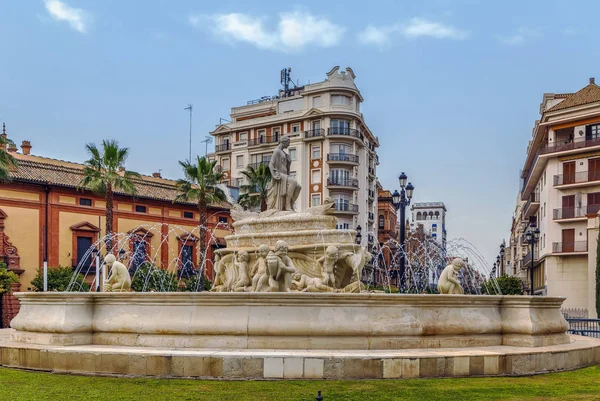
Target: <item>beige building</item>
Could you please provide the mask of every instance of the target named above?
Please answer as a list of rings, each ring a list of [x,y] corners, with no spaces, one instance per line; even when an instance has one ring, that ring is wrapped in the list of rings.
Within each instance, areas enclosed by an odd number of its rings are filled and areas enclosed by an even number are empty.
[[[511,272],[520,275],[529,283],[527,270],[532,266],[530,250],[523,236],[530,225],[537,226],[540,231],[539,240],[534,249],[533,272],[535,293],[551,296],[566,296],[565,308],[587,308],[590,316],[595,315],[595,294],[596,241],[598,233],[598,212],[600,208],[600,89],[592,78],[587,86],[575,93],[559,94],[544,94],[540,108],[541,119],[536,122],[528,147],[526,161],[523,169],[521,195],[516,208],[511,239]]]
[[[323,81],[281,91],[277,96],[265,97],[231,109],[231,122],[219,125],[210,134],[215,137],[215,153],[209,156],[216,159],[230,185],[239,186],[244,183],[244,177],[241,173],[249,165],[256,167],[262,163],[268,163],[272,153],[282,136],[289,136],[291,144],[288,150],[292,159],[291,172],[303,189],[295,205],[297,211],[320,205],[328,198],[335,203],[335,214],[338,219],[338,228],[351,229],[361,226],[363,234],[362,238],[371,243],[377,238],[375,220],[377,209],[376,173],[378,140],[369,129],[360,110],[363,98],[355,84],[355,73],[348,67],[344,72],[335,66]]]

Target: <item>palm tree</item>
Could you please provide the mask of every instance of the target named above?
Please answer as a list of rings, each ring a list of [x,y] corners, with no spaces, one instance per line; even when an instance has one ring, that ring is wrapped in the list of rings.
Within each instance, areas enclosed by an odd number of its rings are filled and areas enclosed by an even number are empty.
[[[261,162],[256,169],[249,165],[246,170],[241,172],[247,179],[248,184],[240,186],[240,190],[242,193],[239,198],[239,203],[246,208],[255,208],[259,206],[261,212],[267,210],[268,186],[271,180],[271,173],[267,164]]]
[[[103,140],[101,149],[98,149],[96,145],[92,143],[86,144],[86,149],[91,158],[85,162],[83,174],[84,176],[77,187],[82,190],[87,189],[91,191],[105,196],[106,204],[106,242],[107,252],[112,252],[113,220],[113,204],[114,192],[120,192],[132,195],[136,195],[136,187],[132,179],[141,177],[138,173],[131,171],[124,170],[123,166],[129,154],[129,148],[119,148],[117,140]]]
[[[197,163],[193,164],[188,161],[181,161],[179,162],[184,171],[185,178],[177,181],[177,187],[180,193],[175,199],[175,201],[184,202],[197,202],[199,213],[199,225],[200,234],[199,243],[201,259],[201,266],[200,270],[203,275],[205,265],[207,244],[207,233],[208,205],[223,202],[227,202],[227,197],[225,193],[218,185],[222,178],[222,174],[215,171],[216,161],[210,161],[204,157],[197,156]]]
[[[13,142],[6,138],[4,133],[4,135],[0,135],[0,182],[6,182],[10,181],[10,174],[11,168],[17,167],[18,165],[17,161],[11,154],[6,151],[6,146]]]

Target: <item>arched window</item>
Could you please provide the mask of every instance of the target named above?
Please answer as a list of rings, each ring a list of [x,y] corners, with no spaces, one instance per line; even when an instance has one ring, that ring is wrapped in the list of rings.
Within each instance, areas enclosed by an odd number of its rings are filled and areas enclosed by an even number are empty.
[[[431,210],[429,213],[429,220],[433,220],[433,213]]]
[[[435,219],[438,220],[439,220],[439,211],[436,211],[435,214]]]
[[[379,218],[379,229],[384,229],[385,227],[385,219],[383,215],[380,215]]]
[[[418,220],[422,220],[422,214],[421,212],[417,212],[417,216],[416,219]]]

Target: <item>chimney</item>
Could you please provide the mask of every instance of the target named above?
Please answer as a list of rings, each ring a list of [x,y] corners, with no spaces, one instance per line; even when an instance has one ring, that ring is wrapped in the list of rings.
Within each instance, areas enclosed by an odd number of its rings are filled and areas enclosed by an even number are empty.
[[[17,152],[17,148],[15,144],[14,143],[10,143],[8,146],[8,152],[13,153]]]
[[[161,174],[160,172],[156,172],[152,174],[152,177],[157,178],[162,178]]]
[[[23,156],[24,155],[30,155],[31,149],[32,147],[30,141],[26,140],[23,140],[21,146]]]
[[[594,84],[595,86],[595,78],[593,77],[592,76],[589,80],[590,84]]]

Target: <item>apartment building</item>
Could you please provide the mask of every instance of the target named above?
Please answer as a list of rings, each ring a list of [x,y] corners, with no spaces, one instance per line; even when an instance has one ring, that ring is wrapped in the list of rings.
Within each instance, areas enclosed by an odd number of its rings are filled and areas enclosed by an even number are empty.
[[[566,296],[565,308],[587,308],[590,315],[595,315],[595,285],[596,241],[598,233],[598,212],[600,208],[600,88],[591,77],[589,84],[575,93],[556,94],[550,93],[544,94],[540,108],[541,117],[535,124],[527,150],[527,156],[522,173],[522,184],[519,201],[516,207],[511,238],[511,262],[513,273],[525,278],[529,286],[529,269],[533,269],[533,285],[535,294],[553,296]],[[535,226],[540,229],[539,239],[534,248],[534,258],[524,237],[525,231]]]
[[[447,234],[445,221],[447,210],[443,202],[420,202],[418,203],[414,203],[411,208],[412,216],[412,222],[411,227],[416,229],[417,225],[423,225],[423,231],[435,239],[442,249],[446,250]]]
[[[327,200],[334,202],[338,228],[351,229],[361,226],[363,234],[362,238],[372,246],[377,234],[375,215],[377,211],[376,176],[378,139],[367,126],[361,112],[362,97],[355,83],[355,74],[350,67],[341,72],[339,67],[335,67],[326,74],[324,81],[309,84],[299,87],[289,88],[286,80],[284,88],[275,96],[266,96],[231,109],[230,122],[218,125],[211,135],[215,137],[215,152],[209,156],[217,160],[228,184],[238,187],[244,183],[244,177],[241,173],[248,165],[256,167],[263,163],[268,164],[272,153],[282,136],[288,136],[290,140],[291,172],[303,189],[295,205],[296,211],[320,205]],[[282,82],[285,73],[283,69]]]

